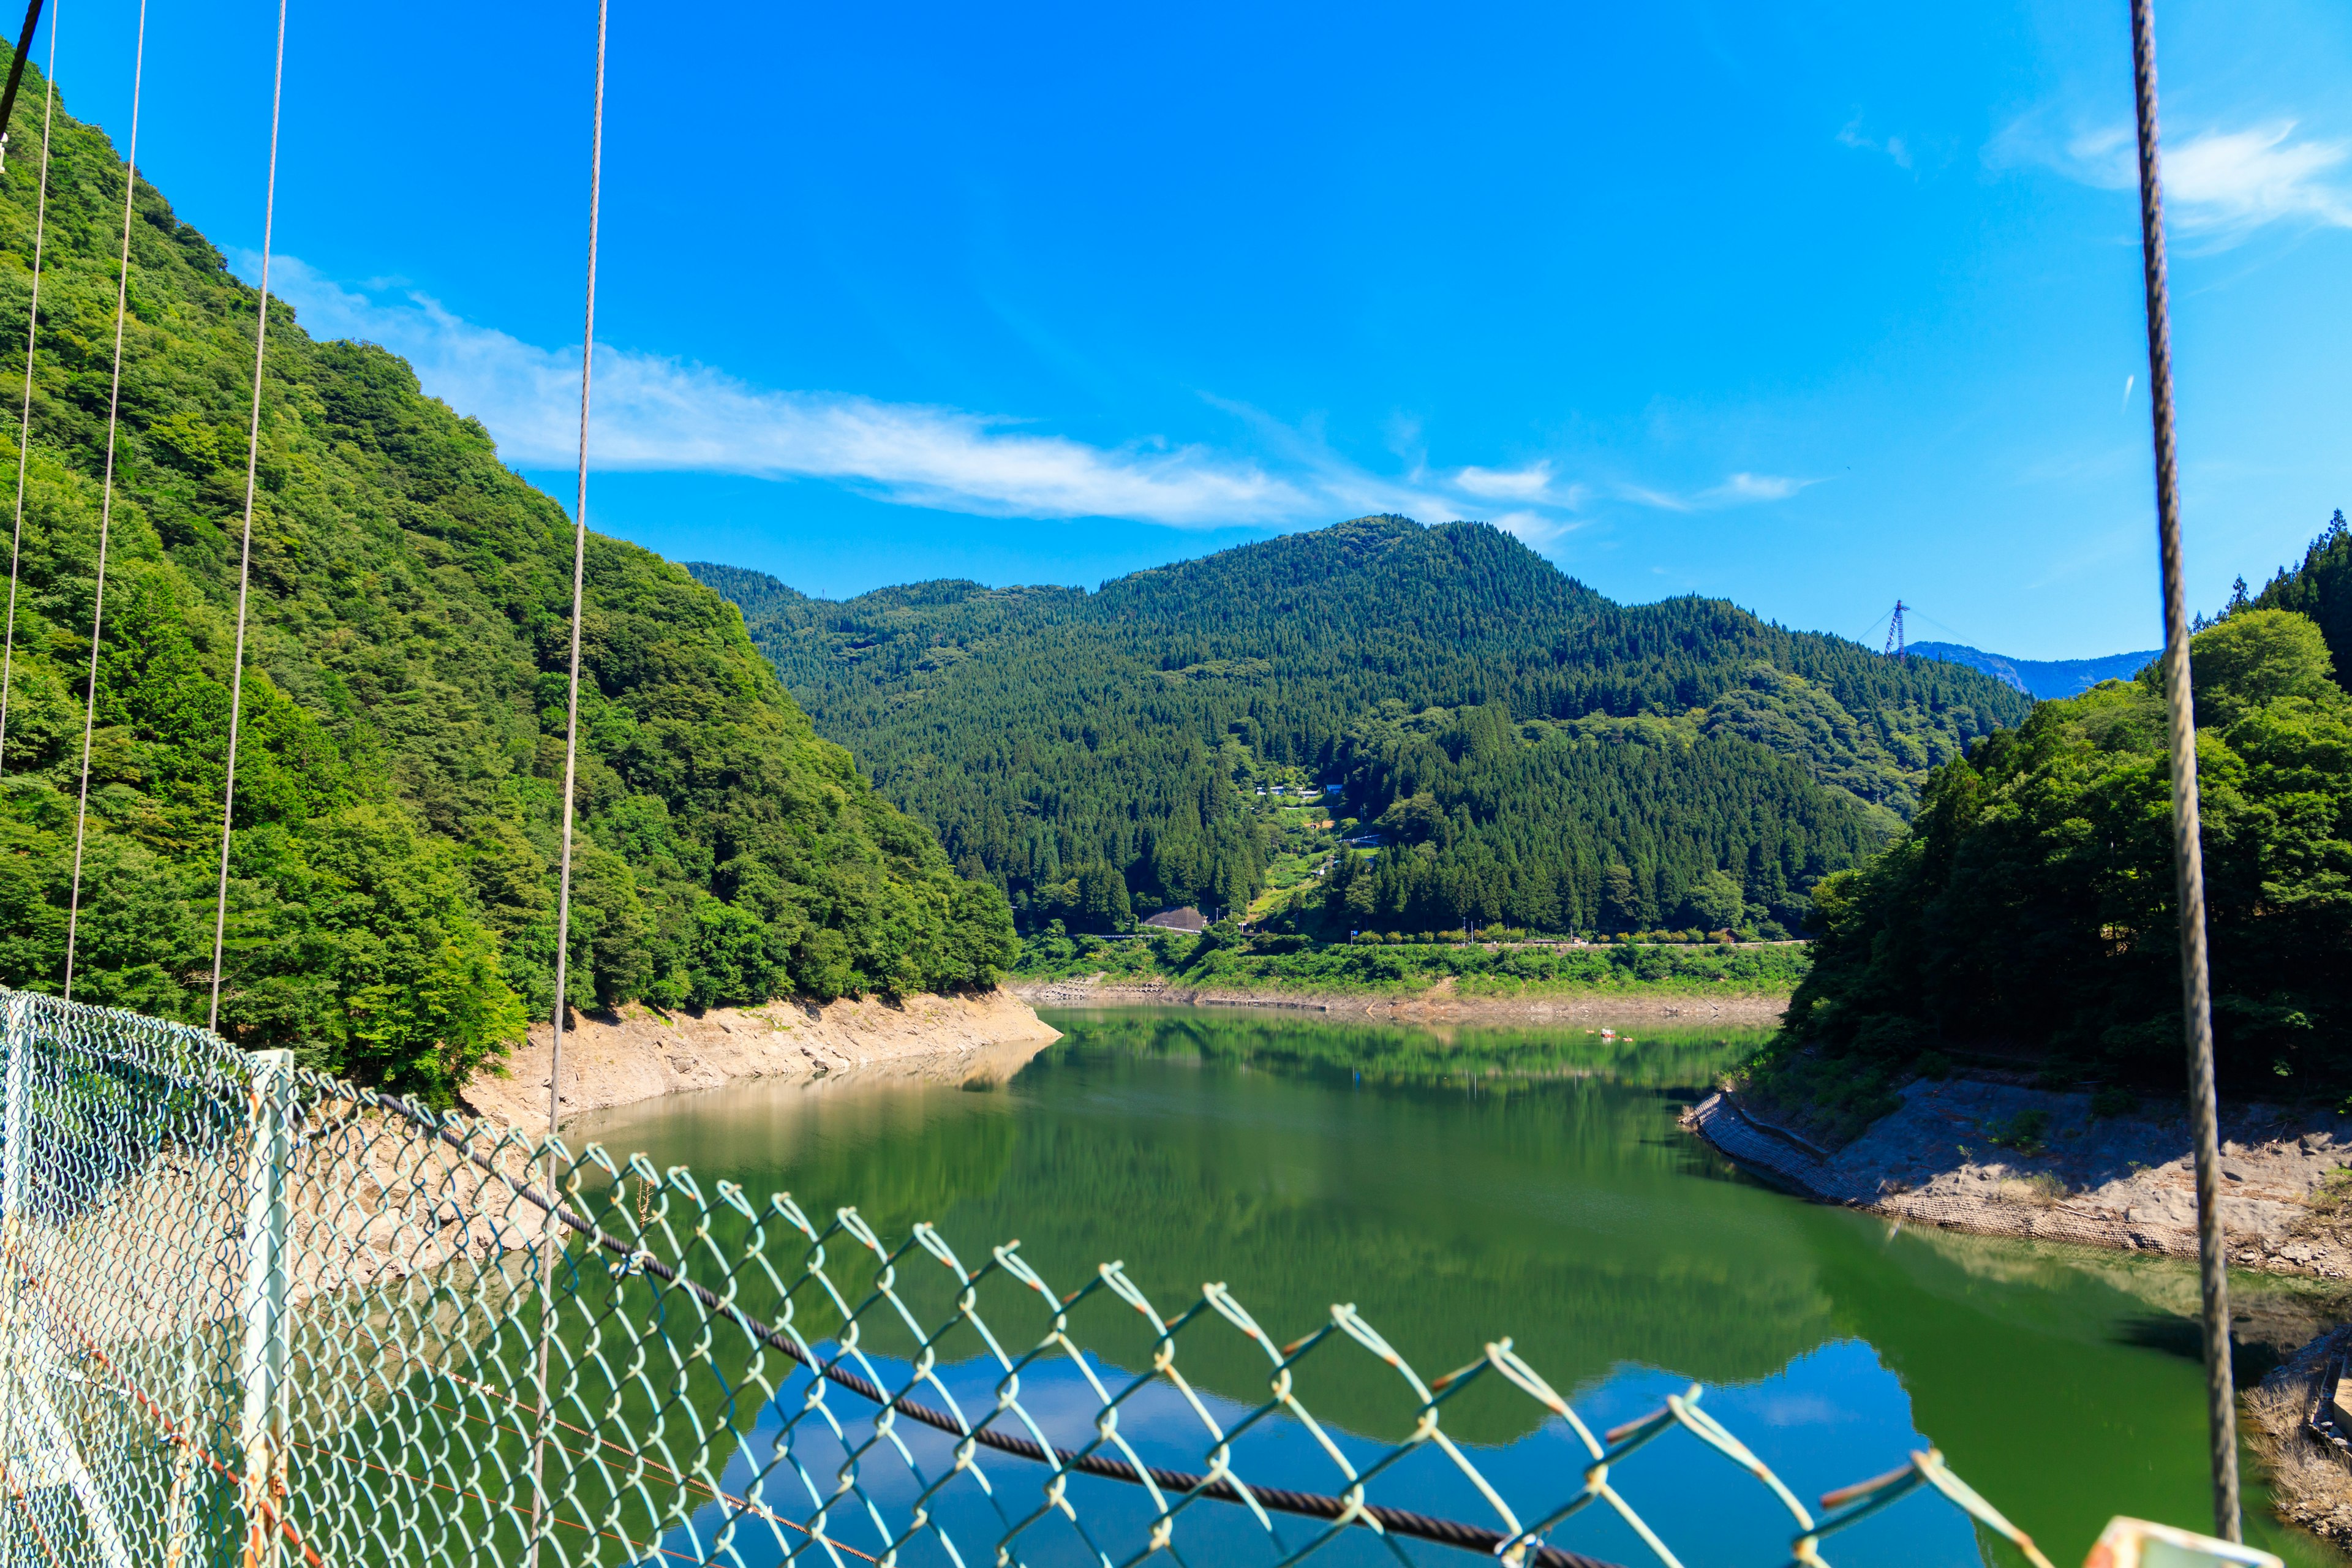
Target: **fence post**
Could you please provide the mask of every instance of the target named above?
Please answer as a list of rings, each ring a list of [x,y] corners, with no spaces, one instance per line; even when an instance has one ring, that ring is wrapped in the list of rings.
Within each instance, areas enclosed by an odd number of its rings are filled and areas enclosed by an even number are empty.
[[[0,1234],[12,1252],[17,1242],[26,1148],[24,1129],[30,1071],[29,997],[22,992],[10,993],[5,1008],[6,1058],[5,1121],[0,1121]]]
[[[53,1398],[52,1381],[61,1371],[46,1325],[27,1308],[23,1285],[27,1273],[26,1210],[32,1142],[31,1089],[34,1047],[33,995],[11,993],[6,1008],[6,1104],[0,1131],[0,1247],[4,1247],[8,1295],[5,1313],[7,1427],[5,1434],[12,1470],[20,1461],[28,1475],[15,1477],[18,1485],[37,1477],[41,1485],[67,1485],[82,1508],[99,1562],[106,1568],[131,1568],[131,1559],[115,1510],[75,1441],[74,1433]]]
[[[26,1000],[23,993],[10,993],[5,1009],[5,1079],[0,1079],[0,1094],[5,1094],[5,1105],[0,1107],[0,1452],[9,1463],[11,1487],[24,1484],[16,1476],[19,1457],[30,1451],[20,1424],[25,1402],[20,1343],[25,1329],[17,1254],[26,1156],[25,1119],[29,1072]]]
[[[287,1489],[288,1367],[291,1335],[288,1304],[290,1261],[288,1252],[294,1077],[290,1050],[253,1052],[245,1235],[246,1271],[240,1305],[244,1331],[240,1368],[243,1400],[239,1433],[242,1459],[240,1510],[245,1525],[244,1568],[275,1568]]]

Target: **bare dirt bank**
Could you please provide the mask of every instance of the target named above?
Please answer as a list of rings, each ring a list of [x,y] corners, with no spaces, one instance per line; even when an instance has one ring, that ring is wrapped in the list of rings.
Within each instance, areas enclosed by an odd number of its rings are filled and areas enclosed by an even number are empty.
[[[2092,1118],[2087,1095],[1958,1079],[1912,1083],[1901,1092],[1902,1105],[1834,1152],[1814,1145],[1721,1092],[1684,1113],[1684,1125],[1736,1163],[1815,1199],[1942,1227],[2189,1257],[2197,1255],[2189,1128],[2185,1113]],[[2278,1273],[2352,1279],[2352,1234],[2312,1202],[2331,1173],[2352,1163],[2352,1117],[2249,1104],[2226,1110],[2221,1122],[2224,1187],[2220,1208],[2233,1266]]]
[[[1404,1022],[1643,1021],[1668,1018],[1751,1024],[1776,1023],[1790,1001],[1786,994],[1724,994],[1561,989],[1506,995],[1463,994],[1447,981],[1420,993],[1398,994],[1194,987],[1160,981],[1111,982],[1099,976],[1007,982],[1005,988],[1034,1005],[1082,1007],[1189,1005],[1253,1007]]]
[[[698,1016],[630,1005],[617,1014],[573,1015],[565,1033],[562,1117],[754,1078],[806,1080],[837,1075],[1002,1081],[1060,1036],[1015,994],[999,990],[973,995],[845,999],[820,1005],[808,1001],[778,1001],[755,1008],[716,1007]],[[473,1113],[533,1130],[544,1127],[553,1027],[542,1022],[509,1058],[505,1075],[478,1077],[458,1097]]]
[[[2282,1363],[2243,1395],[2249,1445],[2261,1461],[2277,1515],[2341,1546],[2352,1545],[2352,1458],[2315,1435],[2305,1424],[2323,1389],[2323,1373],[2352,1340],[2352,1329],[2338,1328],[2315,1339]]]

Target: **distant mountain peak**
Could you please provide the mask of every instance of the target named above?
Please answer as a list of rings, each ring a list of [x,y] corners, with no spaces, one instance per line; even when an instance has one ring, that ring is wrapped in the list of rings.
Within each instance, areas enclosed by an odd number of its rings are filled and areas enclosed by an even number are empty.
[[[1958,644],[1927,640],[1909,644],[1912,655],[1955,663],[1981,670],[2042,701],[2071,697],[2109,679],[2128,679],[2159,656],[2161,650],[2148,650],[2069,660],[2033,660],[2015,658]]]

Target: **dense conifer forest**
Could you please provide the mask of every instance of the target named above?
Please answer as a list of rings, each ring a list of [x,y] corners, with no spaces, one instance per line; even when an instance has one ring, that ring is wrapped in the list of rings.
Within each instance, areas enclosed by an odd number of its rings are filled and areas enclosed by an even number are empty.
[[[1260,912],[1273,922],[1341,937],[1365,924],[1420,930],[1497,923],[1544,931],[1793,926],[1820,877],[1859,861],[1900,829],[1929,770],[2029,710],[2030,700],[1986,674],[1948,663],[1888,658],[1844,639],[1778,628],[1719,600],[1614,605],[1494,527],[1378,516],[1118,579],[1097,592],[926,582],[829,604],[759,574],[695,563],[688,569],[741,605],[751,631],[824,734],[854,749],[886,795],[935,827],[964,874],[996,881],[1032,930],[1055,920],[1091,930],[1175,904],[1245,907],[1286,860],[1328,853],[1278,802],[1309,789],[1363,845],[1332,861],[1318,884]]]
[[[1990,737],[1933,775],[1911,829],[1879,860],[1828,879],[1818,891],[1820,941],[1764,1076],[1861,1114],[1906,1073],[1973,1050],[2023,1055],[2065,1082],[2094,1077],[2116,1089],[2179,1086],[2183,1070],[2165,703],[2154,666],[2131,682],[2110,681],[2078,698],[2042,705],[2021,728]],[[2242,593],[2191,641],[2218,1067],[2227,1086],[2292,1098],[2342,1094],[2352,1071],[2352,697],[2344,689],[2352,552],[2340,516],[2305,559],[2252,599]]]
[[[292,1044],[309,1064],[440,1097],[552,1006],[556,836],[562,761],[572,527],[558,505],[502,466],[482,425],[421,394],[409,366],[377,346],[313,341],[272,302],[222,1025],[242,1044]],[[747,640],[735,610],[677,568],[632,545],[590,541],[572,1000],[583,1005],[642,998],[670,1005],[985,984],[1010,957],[1010,916],[995,887],[958,879],[929,833],[875,795],[845,750],[820,739]],[[228,273],[220,253],[142,182],[137,195],[74,997],[202,1022],[208,990],[257,294]],[[26,508],[0,786],[0,982],[55,992],[63,976],[100,520],[125,169],[103,132],[59,115],[54,146]],[[39,129],[20,110],[0,195],[0,378],[8,408],[0,454],[13,471],[31,272]]]

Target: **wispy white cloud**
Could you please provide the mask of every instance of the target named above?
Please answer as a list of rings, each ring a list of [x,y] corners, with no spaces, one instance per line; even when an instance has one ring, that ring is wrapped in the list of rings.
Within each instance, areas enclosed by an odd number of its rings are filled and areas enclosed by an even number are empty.
[[[1685,493],[1629,484],[1618,487],[1621,497],[1652,508],[1681,512],[1689,512],[1789,500],[1820,479],[1739,471],[1731,474],[1718,484]]]
[[[1371,472],[1333,448],[1315,426],[1290,426],[1248,405],[1208,397],[1247,431],[1246,453],[1145,438],[1109,447],[1037,432],[1017,418],[933,405],[889,403],[853,394],[762,389],[706,364],[599,345],[590,458],[601,469],[714,472],[830,480],[888,500],[987,517],[1118,517],[1184,528],[1315,526],[1346,516],[1392,510],[1431,522],[1478,516],[1540,547],[1581,526],[1591,489],[1563,478],[1550,461],[1434,471],[1417,454],[1402,478]],[[425,391],[484,422],[508,462],[528,468],[568,468],[577,457],[579,350],[544,348],[462,318],[394,279],[343,285],[291,257],[272,259],[272,284],[315,336],[375,342],[409,360]],[[1687,497],[1623,486],[1617,493],[1643,503],[1688,510],[1785,499],[1804,482],[1742,473]],[[247,278],[258,273],[257,255],[235,258]]]
[[[2218,247],[2233,245],[2273,223],[2318,228],[2352,226],[2352,143],[2299,136],[2294,120],[2280,119],[2238,130],[2207,129],[2166,139],[2161,162],[2168,221],[2182,234]],[[2120,190],[2137,187],[2137,141],[2128,124],[2105,124],[2054,133],[2046,112],[2035,112],[2012,122],[1987,147],[1987,159],[1996,166],[2037,163],[2094,187]]]
[[[1475,497],[1504,500],[1534,501],[1550,499],[1554,474],[1551,463],[1538,462],[1519,469],[1499,469],[1476,466],[1465,467],[1453,473],[1452,481],[1457,489]]]
[[[710,471],[832,479],[875,488],[892,500],[991,515],[1127,517],[1184,527],[1277,524],[1327,514],[1330,499],[1245,458],[1143,441],[1109,448],[1021,430],[1014,420],[936,406],[885,403],[854,395],[764,391],[713,368],[656,355],[599,346],[590,451],[598,468]],[[458,317],[425,294],[383,286],[346,289],[290,257],[276,258],[272,281],[315,335],[374,341],[410,360],[426,391],[485,422],[509,461],[523,467],[568,467],[577,456],[579,350],[548,350]]]
[[[1881,140],[1865,132],[1864,116],[1858,112],[1836,134],[1835,141],[1848,147],[1884,154],[1904,171],[1913,170],[1915,161],[1912,150],[1901,135],[1892,135]]]

